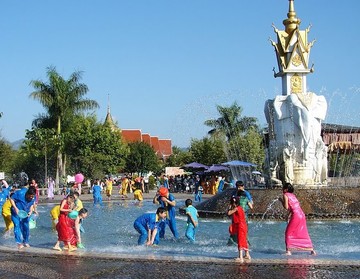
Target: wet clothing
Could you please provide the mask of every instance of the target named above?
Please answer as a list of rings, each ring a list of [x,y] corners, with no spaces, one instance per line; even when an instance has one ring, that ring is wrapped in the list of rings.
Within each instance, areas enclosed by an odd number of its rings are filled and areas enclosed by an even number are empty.
[[[10,191],[11,187],[10,186],[6,188],[2,188],[2,191],[0,193],[0,209],[1,209],[3,205],[6,201],[9,196]]]
[[[304,213],[300,206],[300,204],[296,197],[293,193],[284,193],[288,198],[288,203],[290,214],[290,219],[287,226],[285,233],[285,241],[287,250],[306,250],[313,251],[313,245],[307,230],[306,218]]]
[[[50,214],[52,221],[52,227],[55,231],[56,227],[56,225],[58,221],[60,213],[60,205],[57,205],[55,206],[51,209]]]
[[[142,191],[140,189],[136,189],[133,193],[134,197],[135,200],[142,201],[143,199]]]
[[[197,228],[198,227],[194,227],[194,226],[189,215],[191,215],[192,218],[194,222],[198,223],[198,215],[197,210],[194,206],[190,205],[187,208],[186,206],[185,212],[188,217],[187,218],[187,226],[186,230],[185,235],[190,241],[195,242],[195,236]]]
[[[20,218],[16,213],[14,208],[12,206],[11,211],[11,219],[14,225],[14,231],[15,239],[18,244],[28,244],[29,242],[29,217],[28,217],[21,219]],[[25,212],[29,213],[31,208],[34,204],[35,202],[35,198],[31,199],[30,201],[26,200],[26,193],[28,189],[27,188],[23,188],[23,189],[14,192],[14,193],[11,197],[11,198],[15,203],[16,207],[20,210],[24,210]]]
[[[56,225],[56,229],[58,233],[58,241],[62,241],[66,245],[69,243],[76,243],[76,236],[73,229],[74,225],[74,220],[68,217],[68,212],[60,211],[58,222]],[[67,202],[66,202],[63,208],[64,209],[69,209],[69,206]]]
[[[162,208],[163,206],[167,211],[167,217],[164,223],[163,221],[160,225],[160,230],[159,234],[160,238],[164,238],[166,224],[168,225],[172,233],[175,238],[179,238],[179,235],[177,230],[175,217],[176,213],[175,207],[161,200],[161,196],[160,195],[157,199],[157,200]],[[167,198],[169,200],[174,202],[175,198],[170,192]]]
[[[8,231],[14,227],[14,225],[11,219],[11,203],[9,199],[7,199],[3,205],[2,210],[2,214],[5,224],[5,232]]]
[[[241,250],[248,250],[247,232],[248,230],[246,222],[245,215],[243,208],[241,206],[237,206],[237,211],[231,215],[232,220],[231,229],[231,233],[232,235],[236,235],[236,239],[238,244],[238,249]]]
[[[155,228],[158,229],[157,234],[158,235],[159,233],[159,224],[164,222],[163,221],[159,219],[156,213],[145,213],[137,218],[134,223],[134,227],[140,234],[138,241],[138,245],[142,245],[146,243],[148,238],[148,232],[149,228],[152,232]],[[155,237],[155,239],[154,244],[158,244],[158,237]]]
[[[98,204],[103,205],[102,200],[101,190],[102,190],[100,185],[94,185],[93,188],[93,193],[94,205]]]

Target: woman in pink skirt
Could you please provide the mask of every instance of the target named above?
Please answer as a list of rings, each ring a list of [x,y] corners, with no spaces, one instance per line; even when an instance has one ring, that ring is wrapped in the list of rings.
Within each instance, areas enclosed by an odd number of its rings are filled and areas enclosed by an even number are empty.
[[[290,183],[286,183],[283,187],[283,195],[280,199],[285,209],[289,211],[289,215],[288,224],[285,233],[286,255],[291,255],[291,251],[295,250],[306,251],[311,251],[311,255],[316,255],[313,245],[308,233],[305,214],[301,208],[298,200],[294,194],[293,195],[294,189]]]

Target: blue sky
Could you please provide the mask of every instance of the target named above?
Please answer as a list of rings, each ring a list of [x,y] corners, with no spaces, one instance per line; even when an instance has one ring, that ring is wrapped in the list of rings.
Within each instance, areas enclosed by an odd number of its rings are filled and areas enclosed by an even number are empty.
[[[79,70],[84,71],[82,81],[89,86],[88,98],[96,100],[101,108],[95,111],[99,121],[105,120],[109,93],[112,116],[122,129],[140,128],[142,132],[163,138],[170,138],[175,146],[186,147],[192,138],[202,139],[210,128],[203,125],[205,120],[218,117],[216,105],[229,106],[235,101],[244,108],[243,115],[257,117],[261,125],[266,125],[263,109],[265,101],[281,94],[281,80],[273,77],[272,67],[277,66],[274,50],[267,38],[276,39],[271,23],[275,24],[278,29],[283,29],[282,20],[287,17],[288,0],[247,1],[243,0],[101,0],[64,0],[60,1],[38,0],[18,1],[2,1],[0,8],[1,64],[0,84],[1,96],[0,110],[3,114],[0,123],[0,132],[3,138],[11,142],[24,137],[25,129],[30,129],[32,120],[44,110],[38,102],[28,98],[33,89],[29,84],[31,80],[38,79],[46,81],[46,68],[52,65],[67,79],[72,72]],[[312,24],[309,40],[317,39],[311,53],[310,61],[315,64],[315,72],[307,77],[309,90],[325,96],[328,102],[328,112],[325,122],[360,126],[360,114],[358,108],[360,98],[359,73],[360,57],[359,53],[360,35],[358,16],[360,9],[360,1],[295,0],[295,8],[298,17],[302,20],[301,30]]]

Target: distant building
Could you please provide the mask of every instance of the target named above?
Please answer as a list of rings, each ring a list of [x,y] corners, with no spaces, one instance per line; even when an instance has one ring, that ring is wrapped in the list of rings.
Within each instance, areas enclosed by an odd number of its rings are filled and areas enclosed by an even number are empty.
[[[112,118],[110,111],[110,107],[108,107],[107,113],[104,124],[109,125],[113,131],[121,133],[123,140],[128,143],[135,142],[143,142],[149,144],[154,150],[159,159],[162,159],[164,162],[172,153],[172,144],[171,139],[160,139],[156,136],[152,136],[148,133],[144,133],[139,129],[122,129],[116,126]]]
[[[351,126],[343,125],[336,124],[322,123],[321,135],[324,142],[328,148],[328,153],[360,153],[360,127]]]

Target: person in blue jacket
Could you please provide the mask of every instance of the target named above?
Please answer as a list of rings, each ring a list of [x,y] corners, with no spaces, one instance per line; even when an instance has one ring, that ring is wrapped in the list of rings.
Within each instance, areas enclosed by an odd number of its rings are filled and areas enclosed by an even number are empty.
[[[167,216],[166,222],[162,222],[159,227],[160,231],[159,232],[159,237],[164,239],[166,223],[169,227],[174,237],[177,239],[179,238],[179,235],[177,230],[175,216],[176,212],[175,208],[176,204],[175,197],[171,194],[170,194],[168,189],[164,187],[160,187],[153,200],[153,203],[158,204],[162,207],[164,207],[167,212]]]
[[[138,245],[141,245],[146,244],[147,246],[155,244],[158,244],[158,239],[156,236],[158,235],[159,229],[158,231],[159,224],[163,222],[163,221],[166,217],[166,212],[165,208],[161,207],[159,207],[156,212],[157,213],[146,213],[140,216],[136,219],[134,223],[134,227],[140,234],[138,241]]]
[[[98,204],[102,206],[103,205],[101,192],[102,190],[101,186],[100,185],[100,181],[97,179],[94,184],[92,189],[94,202],[93,203],[94,205]]]
[[[11,218],[14,225],[14,231],[15,239],[19,249],[26,247],[30,247],[29,242],[29,218],[33,212],[37,214],[35,206],[35,199],[36,191],[35,187],[29,187],[28,189],[26,188],[13,192],[15,193],[9,198],[12,206],[11,211]],[[18,215],[20,210],[27,212],[27,217],[22,218]]]

